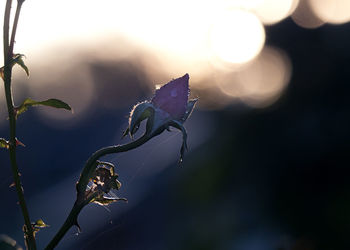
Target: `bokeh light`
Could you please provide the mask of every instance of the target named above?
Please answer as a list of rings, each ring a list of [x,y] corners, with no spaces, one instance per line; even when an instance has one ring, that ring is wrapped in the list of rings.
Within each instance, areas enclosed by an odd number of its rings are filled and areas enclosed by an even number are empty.
[[[251,10],[262,4],[265,0],[221,0],[222,4],[227,8],[237,8],[247,10]]]
[[[256,13],[263,23],[269,25],[274,24],[289,16],[295,9],[297,6],[299,2],[299,0],[262,0],[257,6],[252,9],[254,13]]]
[[[265,30],[263,25],[272,25],[291,15],[293,20],[302,27],[314,28],[333,20],[321,18],[316,9],[326,6],[336,14],[339,22],[346,19],[347,1],[283,0],[222,0],[215,2],[186,1],[182,0],[176,2],[152,0],[146,2],[138,0],[123,2],[108,0],[103,0],[97,5],[92,1],[77,0],[73,3],[66,0],[48,2],[44,0],[37,0],[31,4],[31,8],[23,8],[23,14],[19,28],[16,50],[27,55],[29,65],[33,72],[38,71],[52,72],[53,78],[59,78],[66,91],[60,93],[58,82],[40,80],[40,76],[31,75],[30,97],[42,99],[48,96],[49,84],[52,84],[52,92],[71,102],[75,110],[74,119],[79,120],[91,106],[95,100],[93,94],[96,86],[86,65],[79,68],[79,72],[71,70],[78,64],[69,62],[70,66],[59,69],[48,69],[48,66],[40,64],[39,54],[47,60],[57,60],[61,66],[67,64],[71,57],[79,55],[83,51],[90,51],[96,60],[115,62],[119,60],[129,60],[137,63],[137,67],[145,72],[145,83],[151,88],[187,71],[191,76],[193,90],[207,97],[202,99],[200,107],[214,108],[217,96],[221,95],[222,100],[216,107],[221,108],[232,103],[233,99],[242,101],[252,106],[262,107],[271,103],[279,96],[289,79],[291,65],[285,54],[277,49],[265,48]],[[70,120],[71,115],[60,111],[58,115],[54,112],[38,109],[46,118],[52,114],[61,121]],[[68,94],[78,89],[84,89],[79,100]],[[69,85],[71,81],[64,77],[68,74],[79,84]],[[115,103],[106,100],[106,108],[114,107]],[[51,51],[49,56],[41,51]],[[35,57],[38,61],[29,61]],[[62,44],[68,44],[64,49]],[[316,2],[319,6],[315,9]],[[77,9],[79,16],[77,20]]]
[[[310,3],[313,10],[318,17],[324,21],[329,23],[336,24],[341,24],[350,21],[350,1],[348,0],[310,0]]]
[[[265,32],[263,26],[258,18],[253,14],[247,11],[236,9],[225,13],[219,18],[213,27],[211,33],[211,44],[213,52],[223,60],[233,63],[245,63],[251,60],[260,53],[265,41]]]
[[[217,83],[223,93],[236,99],[240,99],[249,106],[258,107],[265,107],[273,103],[279,97],[291,78],[291,63],[287,55],[282,51],[278,49],[266,46],[259,56],[248,66],[240,71],[223,74],[222,76],[217,79]]]
[[[61,109],[55,109],[44,107],[38,107],[34,110],[41,114],[39,117],[50,126],[56,126],[60,128],[69,127],[76,124],[89,113],[89,109],[94,99],[94,86],[89,71],[78,63],[73,60],[68,63],[66,59],[62,58],[61,59],[55,58],[55,62],[52,57],[45,61],[45,65],[38,62],[36,64],[32,71],[37,73],[32,73],[32,74],[29,80],[29,96],[36,100],[45,100],[49,98],[57,98],[62,100],[69,104],[73,108],[74,114]],[[50,78],[47,78],[47,72],[50,72]],[[56,67],[56,65],[60,65],[60,67]]]
[[[324,24],[326,22],[317,17],[310,5],[310,0],[300,0],[299,4],[295,11],[293,13],[291,17],[295,23],[304,28],[317,28]]]

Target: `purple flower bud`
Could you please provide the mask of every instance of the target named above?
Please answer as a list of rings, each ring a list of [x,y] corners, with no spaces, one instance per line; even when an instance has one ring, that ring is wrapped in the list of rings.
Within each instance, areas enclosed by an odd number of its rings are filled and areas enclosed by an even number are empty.
[[[183,124],[190,115],[198,99],[188,101],[189,91],[189,75],[185,74],[184,76],[173,80],[158,89],[151,101],[146,101],[135,105],[130,114],[128,128],[124,131],[123,136],[130,135],[132,139],[133,136],[137,131],[142,121],[147,119],[147,123],[145,135],[150,137],[150,138],[158,135],[170,127],[178,128],[183,133],[183,143],[181,149],[180,162],[183,158],[184,152],[187,148],[187,134]]]
[[[184,117],[186,111],[189,93],[189,76],[190,75],[186,74],[179,78],[173,80],[166,84],[156,91],[155,95],[151,101],[154,105],[156,107],[167,112],[173,119],[180,120]]]

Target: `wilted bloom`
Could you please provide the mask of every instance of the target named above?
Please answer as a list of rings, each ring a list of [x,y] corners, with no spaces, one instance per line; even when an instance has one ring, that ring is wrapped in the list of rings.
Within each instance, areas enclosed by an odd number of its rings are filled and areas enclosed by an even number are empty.
[[[183,135],[183,141],[181,149],[181,154],[180,161],[182,161],[185,149],[187,149],[187,134],[183,124],[190,115],[198,99],[188,100],[189,92],[189,75],[185,74],[184,76],[173,80],[166,84],[156,91],[155,95],[151,101],[145,101],[134,106],[130,114],[128,127],[125,131],[123,135],[124,136],[128,134],[133,138],[133,136],[137,131],[141,123],[144,119],[148,119],[147,122],[145,136],[153,137],[172,127],[179,129]]]
[[[97,166],[91,176],[89,180],[90,182],[85,191],[85,196],[84,194],[85,199],[89,199],[92,194],[94,197],[90,202],[96,203],[100,205],[107,205],[114,202],[122,200],[127,201],[125,198],[109,197],[110,192],[112,189],[119,190],[122,184],[117,180],[118,175],[115,171],[115,167],[112,163],[106,162],[97,161]]]

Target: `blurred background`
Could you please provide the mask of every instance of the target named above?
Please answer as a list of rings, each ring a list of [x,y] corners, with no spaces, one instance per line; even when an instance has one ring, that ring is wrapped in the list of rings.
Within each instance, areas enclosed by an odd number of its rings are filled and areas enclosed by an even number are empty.
[[[350,249],[350,186],[349,181],[350,93],[350,0],[255,0],[179,1],[53,0],[29,0],[24,3],[18,29],[15,52],[27,55],[25,61],[31,72],[29,79],[19,67],[14,70],[13,86],[15,103],[19,105],[27,96],[37,100],[60,98],[73,106],[74,113],[39,107],[28,111],[19,117],[17,136],[27,147],[18,149],[18,160],[26,197],[32,220],[42,219],[50,226],[37,234],[38,248],[42,250],[64,221],[75,200],[75,183],[88,156],[103,146],[126,143],[130,140],[120,138],[126,126],[128,114],[134,104],[152,97],[155,88],[189,72],[191,97],[199,97],[199,103],[185,126],[188,132],[189,148],[182,168],[177,165],[182,135],[175,131],[163,133],[138,149],[104,158],[116,165],[123,186],[115,195],[128,198],[128,203],[115,203],[107,207],[91,204],[78,217],[83,232],[77,234],[77,227],[70,230],[57,249],[152,249],[287,250]],[[1,233],[14,238],[23,246],[22,219],[14,188],[10,188],[12,178],[7,151],[0,150]],[[0,94],[0,137],[8,138],[8,126],[4,94]],[[0,7],[3,14],[5,2]]]

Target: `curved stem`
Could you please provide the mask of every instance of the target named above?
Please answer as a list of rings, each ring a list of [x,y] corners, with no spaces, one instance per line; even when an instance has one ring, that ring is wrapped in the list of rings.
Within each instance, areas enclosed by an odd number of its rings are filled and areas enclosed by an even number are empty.
[[[77,188],[78,194],[80,193],[84,193],[85,191],[86,186],[88,183],[88,178],[93,170],[95,164],[97,160],[104,156],[109,154],[116,153],[125,152],[131,150],[140,146],[146,142],[150,139],[149,135],[145,133],[143,136],[138,139],[127,144],[121,145],[110,146],[108,147],[102,148],[91,155],[87,161],[79,179],[77,183]]]
[[[106,155],[116,153],[125,152],[136,148],[147,142],[151,137],[146,133],[137,140],[131,142],[127,144],[111,146],[103,148],[97,151],[89,157],[82,172],[79,180],[77,183],[77,199],[66,220],[54,237],[44,250],[49,250],[54,249],[67,232],[73,225],[77,225],[77,219],[79,214],[83,207],[89,203],[95,198],[94,195],[90,196],[87,200],[84,196],[86,187],[88,183],[90,173],[96,166],[96,161],[100,158]]]
[[[12,70],[11,62],[12,58],[16,31],[21,7],[23,0],[18,0],[13,28],[12,29],[11,41],[9,44],[9,27],[11,6],[12,2],[11,0],[7,0],[5,9],[4,22],[3,36],[4,42],[4,84],[6,100],[8,111],[10,128],[9,149],[10,158],[12,171],[17,194],[22,213],[24,218],[25,226],[25,237],[27,245],[29,249],[36,249],[36,244],[29,214],[24,197],[23,188],[21,184],[19,172],[16,159],[16,121],[15,117],[11,86]]]

